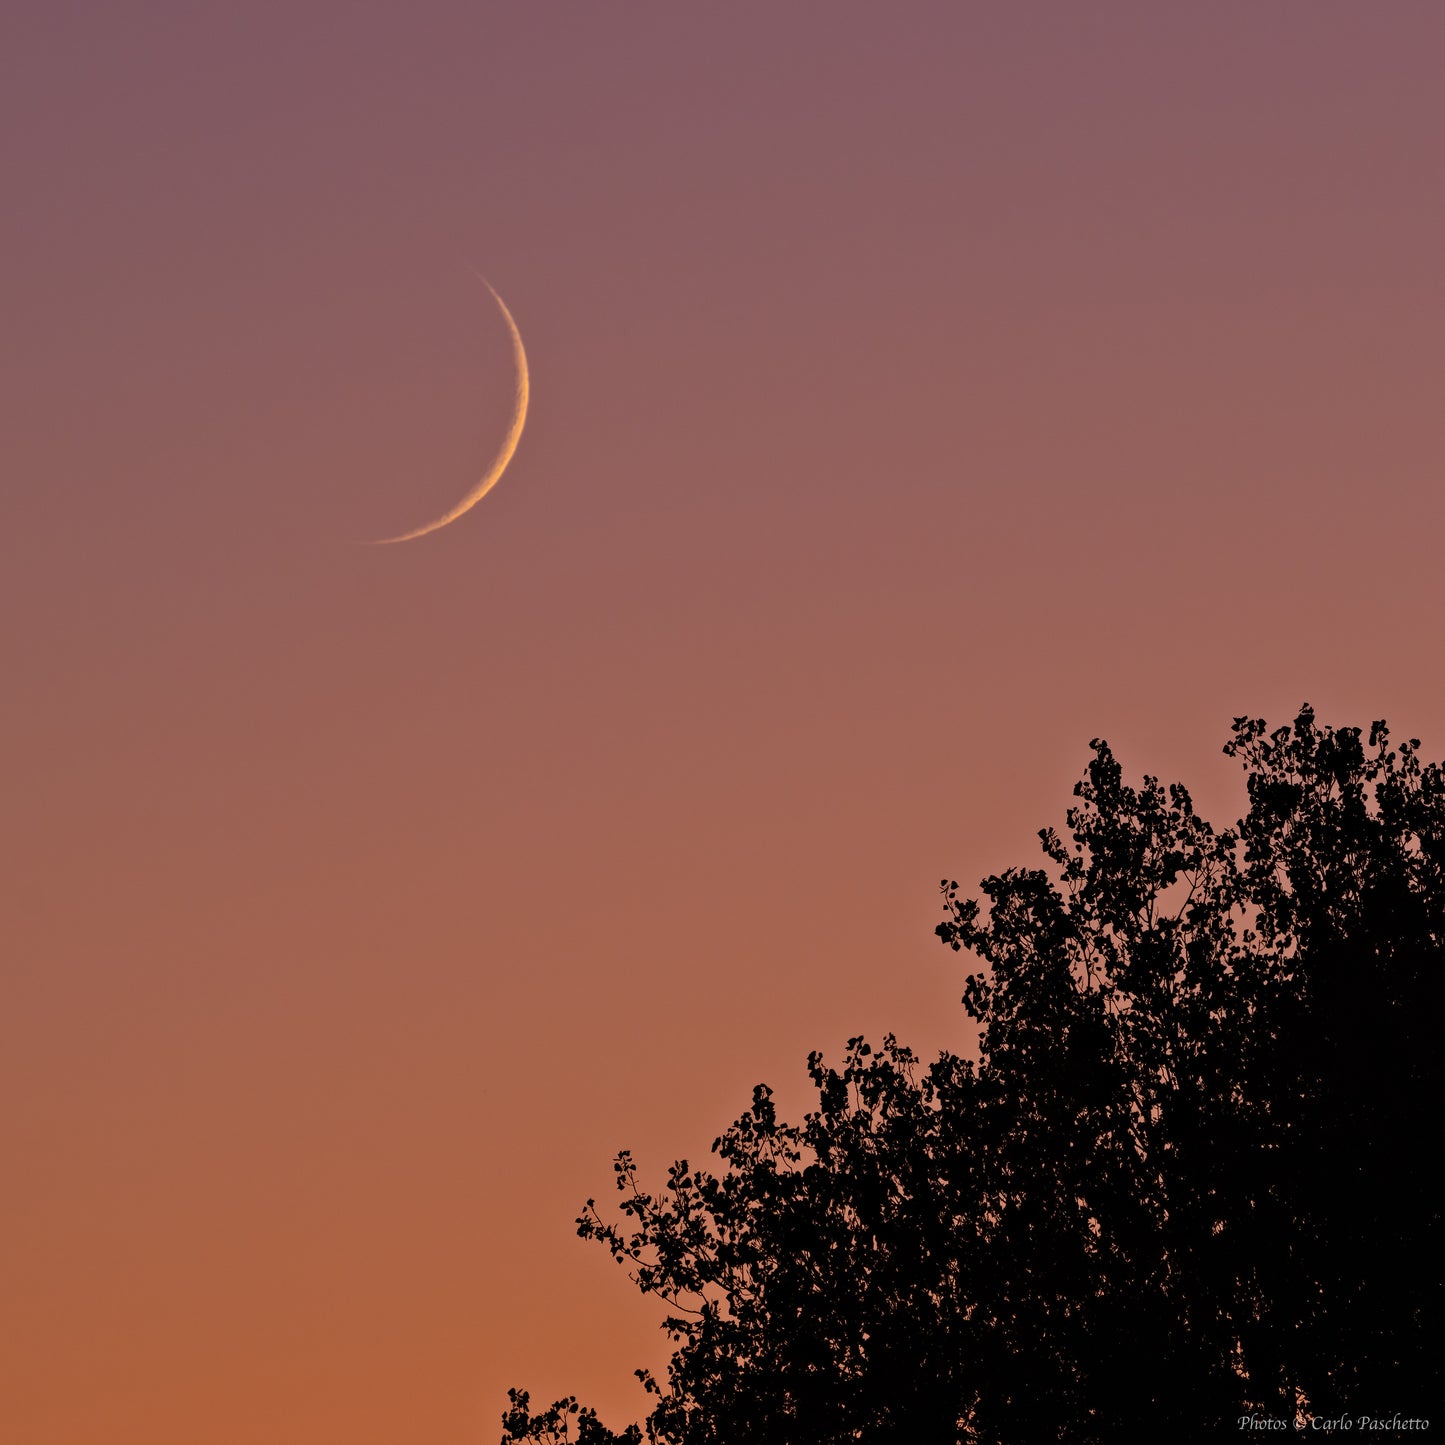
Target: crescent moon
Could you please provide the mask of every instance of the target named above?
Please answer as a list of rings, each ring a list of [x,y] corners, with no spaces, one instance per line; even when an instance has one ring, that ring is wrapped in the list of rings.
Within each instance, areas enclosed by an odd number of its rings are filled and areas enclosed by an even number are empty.
[[[516,451],[525,423],[529,399],[529,375],[526,354],[519,330],[511,313],[502,298],[486,279],[477,273],[497,304],[511,337],[516,378],[511,417],[501,445],[491,465],[469,492],[445,514],[416,529],[400,535],[379,540],[373,545],[389,545],[419,538],[449,525],[474,507],[500,479]]]

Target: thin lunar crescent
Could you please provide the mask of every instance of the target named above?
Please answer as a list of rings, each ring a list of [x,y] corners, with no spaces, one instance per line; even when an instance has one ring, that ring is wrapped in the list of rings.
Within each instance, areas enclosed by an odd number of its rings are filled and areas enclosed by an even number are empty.
[[[517,326],[506,304],[487,280],[478,273],[478,277],[492,295],[510,332],[516,376],[512,414],[504,439],[491,465],[474,487],[449,511],[427,524],[407,533],[379,540],[375,545],[388,545],[418,538],[443,528],[459,518],[473,507],[500,479],[516,450],[524,427],[529,402],[529,374],[524,346]]]

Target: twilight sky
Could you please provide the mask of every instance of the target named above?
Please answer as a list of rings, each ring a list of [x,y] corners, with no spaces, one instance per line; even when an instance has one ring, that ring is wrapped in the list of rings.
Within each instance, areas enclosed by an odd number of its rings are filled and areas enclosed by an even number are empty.
[[[800,1112],[805,1052],[892,1029],[922,1049],[965,1045],[961,959],[937,945],[937,883],[1035,860],[1037,828],[1058,822],[1096,734],[1132,769],[1183,778],[1227,822],[1242,791],[1218,750],[1236,713],[1285,721],[1305,698],[1331,723],[1391,722],[1445,752],[1442,622],[1445,7],[1293,3],[545,5],[254,0],[245,6],[16,0],[0,19],[0,392],[6,403],[0,557],[5,792],[0,1023],[0,1434],[33,1445],[493,1445],[507,1384],[592,1398],[615,1425],[641,1412],[631,1368],[664,1358],[653,1311],[570,1223],[587,1195],[611,1198],[611,1154],[631,1146],[654,1179],[675,1155],[698,1159],[763,1078]],[[512,392],[508,335],[471,267],[498,286],[526,339],[534,386],[528,428],[503,482],[453,527],[397,548],[356,546],[430,521],[473,485],[505,430]]]

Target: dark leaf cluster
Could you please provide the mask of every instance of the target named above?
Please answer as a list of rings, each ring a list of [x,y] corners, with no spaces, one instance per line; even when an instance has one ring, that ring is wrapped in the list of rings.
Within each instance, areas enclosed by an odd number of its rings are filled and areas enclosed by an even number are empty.
[[[1286,728],[1238,718],[1226,749],[1246,770],[1249,812],[1234,828],[1215,830],[1180,785],[1129,785],[1107,744],[1097,740],[1063,835],[1041,833],[1046,868],[1011,870],[982,882],[982,903],[945,880],[941,941],[976,958],[962,1001],[979,1030],[979,1063],[946,1052],[926,1066],[891,1036],[876,1049],[855,1037],[838,1068],[808,1059],[817,1105],[798,1125],[779,1121],[767,1087],[714,1145],[711,1168],[676,1162],[656,1193],[644,1188],[628,1153],[616,1161],[621,1217],[609,1221],[591,1200],[578,1223],[662,1303],[673,1351],[666,1382],[638,1372],[652,1403],[646,1421],[617,1435],[570,1399],[532,1415],[526,1394],[513,1392],[504,1441],[702,1445],[1208,1438],[1250,1413],[1294,1421],[1352,1413],[1426,1413],[1439,1391],[1441,1209],[1433,1175],[1441,1141],[1440,1017],[1445,919],[1445,774],[1410,742],[1392,750],[1386,729],[1321,728],[1308,707]]]

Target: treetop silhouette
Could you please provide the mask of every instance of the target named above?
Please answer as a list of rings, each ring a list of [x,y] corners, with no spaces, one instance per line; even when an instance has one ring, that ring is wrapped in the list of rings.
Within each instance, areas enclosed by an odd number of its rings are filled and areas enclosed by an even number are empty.
[[[1244,765],[1250,803],[1238,825],[1219,831],[1199,816],[1182,785],[1128,785],[1108,745],[1097,740],[1064,833],[1040,833],[1047,867],[1012,869],[982,881],[983,904],[945,879],[940,940],[980,961],[964,982],[963,1006],[980,1031],[977,1063],[947,1051],[926,1065],[898,1041],[849,1040],[840,1068],[808,1058],[817,1103],[798,1125],[779,1121],[767,1087],[714,1145],[714,1168],[675,1163],[658,1191],[644,1189],[628,1152],[615,1162],[621,1219],[611,1221],[589,1200],[578,1232],[602,1243],[663,1306],[673,1349],[665,1382],[638,1371],[652,1404],[644,1422],[614,1433],[571,1398],[536,1414],[521,1390],[503,1419],[505,1442],[831,1445],[835,1442],[997,1442],[1211,1437],[1243,1416],[1424,1415],[1439,1392],[1441,1214],[1433,1173],[1440,1146],[1442,954],[1445,938],[1445,776],[1411,741],[1391,749],[1387,729],[1323,728],[1306,706],[1289,727],[1236,718],[1226,752]]]

